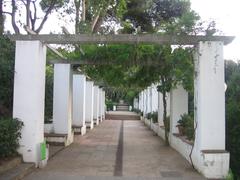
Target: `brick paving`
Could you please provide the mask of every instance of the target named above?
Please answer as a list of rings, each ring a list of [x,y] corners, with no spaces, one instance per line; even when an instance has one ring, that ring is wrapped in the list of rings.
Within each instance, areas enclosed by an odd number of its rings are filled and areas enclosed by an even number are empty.
[[[153,133],[140,121],[107,120],[89,132],[84,136],[75,136],[74,143],[60,152],[50,160],[45,168],[36,170],[24,179],[31,180],[31,179],[38,180],[42,179],[45,180],[63,180],[67,179],[72,180],[116,180],[158,180],[182,179],[186,180],[197,179],[204,179],[201,175],[192,169],[191,166],[181,155],[171,148],[165,146],[163,141]]]

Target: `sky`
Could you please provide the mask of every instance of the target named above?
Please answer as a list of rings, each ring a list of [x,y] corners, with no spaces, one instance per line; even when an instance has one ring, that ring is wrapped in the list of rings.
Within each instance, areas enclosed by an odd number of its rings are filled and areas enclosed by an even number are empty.
[[[235,36],[235,40],[230,44],[224,47],[224,58],[234,60],[240,60],[240,22],[239,17],[240,19],[240,13],[239,9],[240,5],[240,0],[191,0],[192,9],[197,12],[200,16],[202,20],[206,20],[207,21],[211,20],[215,20],[217,28],[218,29],[223,32],[224,35]],[[72,24],[68,18],[64,20],[60,18],[55,14],[52,14],[49,18],[41,32],[43,34],[47,34],[51,32],[53,33],[57,33],[61,32],[61,26],[65,25],[69,31],[73,33],[73,28]],[[7,22],[7,29],[11,27],[10,23],[10,19],[8,17]]]
[[[226,35],[232,36],[236,36],[235,40],[230,44],[224,47],[224,59],[240,60],[240,19],[239,21],[240,15],[240,0],[191,0],[192,8],[194,10],[200,15],[203,20],[207,20],[212,19],[216,21],[217,27],[219,29]]]

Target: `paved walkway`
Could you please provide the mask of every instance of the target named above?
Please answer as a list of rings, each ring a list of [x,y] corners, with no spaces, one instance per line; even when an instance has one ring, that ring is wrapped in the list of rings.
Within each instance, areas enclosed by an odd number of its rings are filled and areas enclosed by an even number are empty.
[[[158,137],[153,134],[141,121],[127,121],[107,120],[84,136],[76,136],[73,144],[59,153],[49,161],[47,167],[41,170],[37,170],[25,178],[28,180],[55,180],[116,180],[153,180],[182,179],[186,180],[205,179],[191,168],[190,164],[180,155],[175,151],[169,147],[164,146],[164,142]]]

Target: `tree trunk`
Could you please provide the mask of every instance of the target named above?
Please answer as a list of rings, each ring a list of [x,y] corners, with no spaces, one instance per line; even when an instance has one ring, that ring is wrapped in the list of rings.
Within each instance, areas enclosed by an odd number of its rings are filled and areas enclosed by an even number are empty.
[[[81,19],[83,22],[86,21],[86,0],[82,0],[82,19]]]
[[[169,142],[168,135],[169,131],[168,133],[168,129],[167,125],[168,127],[167,116],[167,108],[166,95],[166,91],[164,91],[162,92],[163,96],[163,110],[164,108],[163,116],[163,120],[165,128],[165,145],[168,146],[169,146]]]
[[[80,30],[79,31],[80,26],[79,28],[80,22],[80,13],[79,15],[80,7],[80,0],[74,0],[75,10],[76,8],[75,22],[75,34],[79,34]]]
[[[12,15],[12,21],[11,22],[14,30],[16,34],[20,34],[20,31],[17,25],[16,26],[16,21],[15,17],[17,8],[15,0],[12,0],[12,12],[11,17]]]
[[[25,3],[26,11],[26,25],[30,28],[31,28],[30,25],[30,5],[31,1],[29,0],[27,0],[26,5]]]
[[[3,0],[0,0],[0,35],[2,35],[4,31],[4,23],[3,10]]]

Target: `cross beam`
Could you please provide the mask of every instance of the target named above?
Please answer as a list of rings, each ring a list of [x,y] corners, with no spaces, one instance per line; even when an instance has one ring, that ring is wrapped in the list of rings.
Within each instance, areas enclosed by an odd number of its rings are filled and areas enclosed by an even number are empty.
[[[126,44],[149,43],[159,44],[182,45],[194,45],[201,41],[221,41],[226,45],[232,42],[234,38],[233,36],[194,36],[190,35],[182,36],[184,35],[179,36],[169,35],[146,34],[134,35],[130,34],[108,35],[83,34],[76,35],[64,34],[66,35],[60,34],[51,34],[49,35],[9,35],[9,38],[14,41],[40,41],[47,44],[90,44],[97,43],[102,44],[100,43],[119,44]]]
[[[101,61],[85,60],[86,61],[80,60],[49,60],[48,63],[51,64],[63,64],[80,65],[112,65],[121,64],[121,62],[113,61],[107,62],[109,61]],[[147,61],[140,61],[131,63],[127,63],[125,62],[126,65],[136,64],[142,66],[154,66],[161,65],[161,63],[159,62],[154,61],[150,60],[145,60]]]

